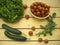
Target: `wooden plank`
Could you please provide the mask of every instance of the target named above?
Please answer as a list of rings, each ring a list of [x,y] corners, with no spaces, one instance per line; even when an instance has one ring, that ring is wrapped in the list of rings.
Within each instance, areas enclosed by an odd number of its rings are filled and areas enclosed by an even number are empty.
[[[17,28],[30,28],[34,26],[37,28],[40,28],[40,25],[43,25],[44,26],[48,23],[47,20],[41,20],[33,18],[31,18],[28,20],[27,20],[24,18],[22,18],[19,22],[12,24],[14,23],[10,24],[12,23],[7,23],[0,19],[1,23],[0,21],[0,28],[2,28],[2,24],[6,24],[12,27]],[[56,22],[57,25],[56,28],[60,28],[60,18],[56,18],[55,17],[54,22]]]
[[[31,44],[36,45],[59,45],[60,43],[60,42],[56,41],[55,43],[54,41],[47,43],[49,44],[45,44],[43,41],[42,43],[38,42],[12,42],[8,41],[10,42],[6,41],[8,42],[2,41],[4,42],[0,42],[1,45],[33,45]]]
[[[23,3],[28,5],[29,6],[34,2],[43,2],[51,6],[52,7],[60,7],[60,0],[26,0],[28,1],[24,0],[23,1]]]
[[[60,8],[51,8],[50,10],[50,14],[51,16],[54,12],[58,15],[55,17],[60,17]]]

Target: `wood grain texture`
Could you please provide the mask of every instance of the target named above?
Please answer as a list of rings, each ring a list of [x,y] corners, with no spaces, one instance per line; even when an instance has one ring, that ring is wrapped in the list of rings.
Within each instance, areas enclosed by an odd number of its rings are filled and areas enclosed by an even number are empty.
[[[30,7],[30,5],[34,2],[39,2],[37,1],[42,2],[43,2],[51,6],[50,13],[51,14],[54,12],[58,13],[57,14],[56,18],[57,16],[57,18],[54,19],[54,23],[55,21],[57,25],[56,28],[59,28],[59,29],[55,29],[52,33],[53,33],[53,36],[47,35],[45,38],[42,34],[41,37],[41,38],[51,40],[60,40],[60,6],[60,0],[23,0],[23,4],[27,4],[28,6],[29,7]],[[45,20],[40,20],[33,18],[29,18],[31,19],[27,20],[24,18],[22,18],[19,22],[12,24],[4,22],[1,18],[0,21],[0,28],[3,28],[1,26],[2,24],[6,24],[14,28],[23,28],[18,30],[20,30],[27,35],[25,36],[32,39],[30,40],[37,40],[39,38],[36,36],[31,36],[33,37],[28,36],[28,31],[32,30],[30,29],[22,29],[25,28],[32,28],[30,27],[35,26],[37,28],[41,28],[38,26],[42,25],[46,25],[48,22]],[[0,35],[1,33],[0,38],[0,45],[33,45],[31,44],[36,45],[60,45],[60,41],[51,41],[47,44],[43,43],[45,42],[40,43],[36,41],[37,42],[31,41],[33,42],[29,41],[31,42],[24,42],[10,41],[1,41],[4,40],[12,40],[8,38],[4,35],[4,31],[6,31],[4,29],[0,29]],[[30,11],[30,9],[28,8],[25,10],[24,16],[26,15],[30,15],[28,16],[32,17]],[[36,32],[43,31],[43,29],[35,29],[37,30],[33,33],[35,34]]]
[[[60,0],[23,0],[23,3],[28,5],[29,6],[34,2],[43,2],[51,6],[52,7],[60,7]]]

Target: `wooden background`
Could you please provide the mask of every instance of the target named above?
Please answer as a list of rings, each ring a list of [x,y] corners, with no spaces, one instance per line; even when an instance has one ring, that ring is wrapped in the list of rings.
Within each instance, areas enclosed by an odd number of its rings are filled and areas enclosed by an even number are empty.
[[[40,20],[33,18],[29,18],[31,19],[27,20],[23,17],[18,23],[11,24],[7,23],[0,19],[0,45],[32,45],[30,44],[37,45],[60,45],[60,0],[23,0],[23,4],[27,4],[29,8],[30,6],[33,2],[40,2],[38,1],[43,2],[50,5],[51,6],[50,13],[51,15],[54,11],[55,12],[57,13],[57,17],[53,20],[57,23],[57,27],[56,25],[54,32],[53,30],[53,36],[48,35],[45,37],[41,35],[41,38],[50,40],[48,44],[46,44],[43,42],[41,43],[37,42],[38,37],[34,36],[30,37],[28,35],[28,31],[32,30],[30,28],[33,26],[37,27],[35,28],[40,28],[40,25],[46,25],[47,23],[47,21],[45,20]],[[4,35],[4,31],[6,30],[2,29],[1,25],[3,24],[6,24],[12,27],[17,28],[23,32],[24,33],[25,33],[28,38],[31,38],[31,41],[23,42],[11,41],[12,40],[8,38]],[[28,7],[25,11],[24,16],[26,15],[30,15],[31,17],[30,10]],[[37,30],[33,33],[36,33],[36,31],[42,31],[44,29],[35,29]]]

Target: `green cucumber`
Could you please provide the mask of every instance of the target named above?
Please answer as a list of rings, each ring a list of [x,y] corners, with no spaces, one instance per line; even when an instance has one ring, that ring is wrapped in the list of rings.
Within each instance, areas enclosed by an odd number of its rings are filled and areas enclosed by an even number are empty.
[[[5,31],[4,33],[7,37],[16,41],[26,41],[28,39],[26,37],[22,36],[18,36],[10,34],[8,31]]]
[[[8,31],[17,35],[21,35],[22,33],[22,32],[16,29],[9,26],[5,24],[2,24],[2,28],[6,29]]]

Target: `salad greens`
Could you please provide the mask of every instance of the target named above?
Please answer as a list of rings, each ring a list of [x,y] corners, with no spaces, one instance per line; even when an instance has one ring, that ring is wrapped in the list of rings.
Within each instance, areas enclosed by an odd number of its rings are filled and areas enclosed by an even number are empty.
[[[56,13],[53,13],[51,17],[50,15],[48,18],[45,19],[48,21],[48,24],[44,26],[40,25],[41,28],[45,30],[41,32],[38,32],[36,35],[40,36],[42,34],[45,36],[48,34],[52,35],[52,31],[54,30],[56,25],[58,25],[53,21],[53,17],[54,19],[56,17]]]
[[[22,0],[0,0],[0,18],[1,18],[5,21],[12,23],[20,19],[20,17],[21,19],[24,13],[24,10],[22,2]]]

